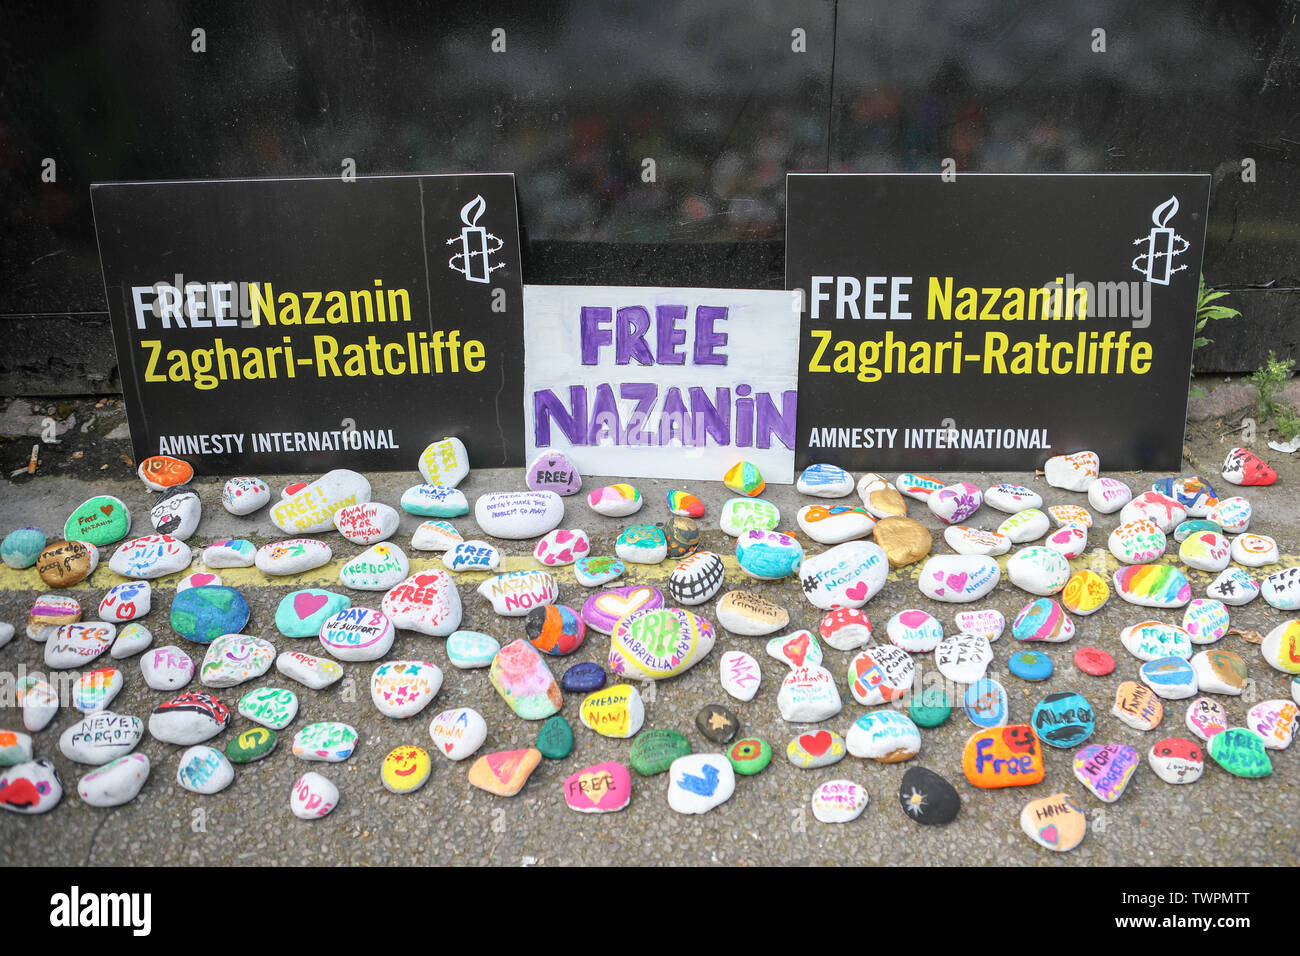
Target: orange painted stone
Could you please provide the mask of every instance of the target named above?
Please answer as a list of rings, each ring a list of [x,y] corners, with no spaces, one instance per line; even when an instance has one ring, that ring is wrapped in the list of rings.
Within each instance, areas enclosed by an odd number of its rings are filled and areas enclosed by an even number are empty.
[[[968,781],[975,786],[987,789],[1033,785],[1044,780],[1045,771],[1041,744],[1030,725],[1019,724],[994,728],[976,733],[969,738],[963,751],[962,760],[963,771]]]
[[[541,752],[533,747],[519,750],[490,753],[481,757],[470,767],[467,780],[474,786],[499,796],[512,796],[519,792],[541,760]]]
[[[138,476],[147,487],[155,491],[162,491],[187,484],[194,478],[194,471],[191,465],[185,461],[167,456],[153,456],[142,461],[138,468]]]

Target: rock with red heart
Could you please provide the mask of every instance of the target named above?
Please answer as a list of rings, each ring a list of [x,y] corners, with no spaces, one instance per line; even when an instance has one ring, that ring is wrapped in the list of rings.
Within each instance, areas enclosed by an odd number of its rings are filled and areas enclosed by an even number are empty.
[[[823,659],[823,654],[817,639],[808,630],[800,630],[791,634],[773,638],[767,642],[765,650],[768,656],[792,668],[807,664],[820,665]]]
[[[1277,472],[1258,456],[1244,448],[1239,447],[1231,450],[1225,459],[1222,469],[1222,477],[1231,484],[1242,486],[1265,486],[1274,484],[1277,479]]]
[[[268,504],[270,500],[270,489],[268,484],[259,478],[248,476],[239,476],[227,480],[224,485],[221,498],[223,506],[231,514],[242,516],[250,514]]]
[[[788,744],[786,752],[789,762],[804,769],[813,769],[832,765],[842,760],[846,753],[845,741],[841,736],[833,731],[822,729],[799,735]]]
[[[459,627],[462,616],[462,606],[459,594],[447,571],[430,569],[415,573],[389,590],[382,599],[381,609],[397,628],[415,631],[432,636],[448,636]]]
[[[861,607],[879,592],[884,585],[889,571],[889,561],[884,551],[874,542],[854,541],[833,547],[821,554],[806,558],[799,570],[800,582],[805,597],[816,607],[822,610],[829,610],[835,607]]]
[[[976,555],[935,555],[928,559],[922,568],[918,581],[919,590],[927,597],[947,603],[969,603],[984,597],[995,588],[1001,577],[1001,571],[997,562],[992,557]]]
[[[84,501],[72,511],[64,525],[64,537],[69,540],[85,541],[100,547],[114,543],[126,537],[129,532],[131,521],[131,513],[123,501],[111,495],[98,495]]]
[[[372,489],[368,479],[360,473],[346,469],[334,469],[272,506],[270,513],[272,522],[285,534],[314,534],[334,529],[333,515],[342,508],[371,501]]]
[[[544,653],[553,656],[563,656],[575,652],[583,643],[586,632],[586,624],[574,609],[563,605],[545,605],[534,608],[525,618],[525,631],[530,644]]]
[[[324,622],[340,611],[351,605],[351,599],[344,595],[321,589],[296,590],[282,598],[275,613],[275,624],[280,633],[290,638],[312,638],[317,637]]]
[[[590,539],[583,529],[557,529],[544,536],[534,547],[533,557],[545,566],[554,566],[571,565],[590,552]]]
[[[429,726],[429,735],[438,753],[453,761],[460,761],[476,752],[486,740],[487,724],[477,711],[467,707],[460,707],[441,712],[432,719]]]

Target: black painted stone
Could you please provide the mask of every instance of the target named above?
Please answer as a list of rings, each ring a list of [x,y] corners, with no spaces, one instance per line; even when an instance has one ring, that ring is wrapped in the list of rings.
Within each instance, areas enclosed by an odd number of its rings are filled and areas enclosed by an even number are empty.
[[[720,744],[726,744],[734,738],[739,729],[739,721],[735,714],[723,706],[715,704],[710,704],[701,709],[698,713],[695,720],[697,728],[708,739]]]
[[[696,550],[699,546],[700,534],[697,522],[689,517],[675,515],[671,517],[664,523],[663,528],[667,542],[667,554],[669,558],[682,559]]]
[[[956,790],[946,779],[923,767],[913,766],[904,773],[899,790],[899,801],[906,815],[915,822],[925,825],[941,825],[951,822],[958,814],[962,800]]]

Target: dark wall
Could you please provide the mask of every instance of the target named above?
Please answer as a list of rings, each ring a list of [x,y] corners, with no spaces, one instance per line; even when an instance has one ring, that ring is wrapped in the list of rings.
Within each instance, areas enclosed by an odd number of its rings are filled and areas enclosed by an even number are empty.
[[[1209,331],[1216,343],[1196,355],[1199,370],[1242,371],[1258,366],[1269,346],[1300,359],[1300,325],[1291,321],[1300,295],[1300,26],[1300,0],[1147,0],[1141,3],[1068,0],[821,0],[687,0],[429,4],[196,2],[65,7],[36,1],[6,3],[0,59],[0,394],[113,391],[117,386],[87,187],[93,181],[339,174],[348,158],[360,173],[514,171],[518,179],[526,281],[782,287],[785,173],[792,171],[930,171],[949,157],[967,171],[1209,171],[1215,175],[1204,274],[1246,315]],[[1254,160],[1256,182],[1242,182],[1242,160]],[[205,30],[206,52],[193,51],[195,28]],[[505,53],[491,50],[496,29],[505,30]],[[655,162],[655,182],[643,182],[643,160]],[[1096,29],[1105,30],[1105,52],[1093,52]],[[47,158],[54,161],[55,182],[41,180]]]

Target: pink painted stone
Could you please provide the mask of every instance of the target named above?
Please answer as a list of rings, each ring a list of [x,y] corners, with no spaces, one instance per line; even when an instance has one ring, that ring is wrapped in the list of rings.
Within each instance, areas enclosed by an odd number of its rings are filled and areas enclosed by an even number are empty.
[[[619,811],[628,805],[631,793],[631,774],[625,766],[617,762],[606,762],[582,769],[567,778],[564,785],[565,801],[570,808],[580,813],[605,813]]]

